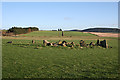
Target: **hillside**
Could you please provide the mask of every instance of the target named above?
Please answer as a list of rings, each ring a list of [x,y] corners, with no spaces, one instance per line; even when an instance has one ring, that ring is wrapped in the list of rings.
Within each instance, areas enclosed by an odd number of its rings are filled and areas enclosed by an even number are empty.
[[[83,32],[98,32],[111,33],[120,33],[120,29],[116,28],[91,28],[87,29],[81,31]]]

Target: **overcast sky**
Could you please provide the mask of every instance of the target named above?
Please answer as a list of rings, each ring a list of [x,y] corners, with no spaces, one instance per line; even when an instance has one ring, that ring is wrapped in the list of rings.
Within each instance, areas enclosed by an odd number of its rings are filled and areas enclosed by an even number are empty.
[[[45,30],[62,28],[63,30],[72,29],[84,29],[94,27],[109,27],[116,28],[118,24],[118,3],[116,2],[3,2],[2,5],[2,27],[3,29],[7,29],[13,27],[13,26],[22,27],[35,26],[40,28],[38,29]]]

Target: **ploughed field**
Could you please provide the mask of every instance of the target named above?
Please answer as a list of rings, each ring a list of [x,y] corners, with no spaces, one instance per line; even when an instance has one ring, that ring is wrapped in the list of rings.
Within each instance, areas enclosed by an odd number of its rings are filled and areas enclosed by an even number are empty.
[[[113,47],[111,48],[106,48],[98,47],[96,46],[91,48],[87,48],[83,47],[82,49],[76,46],[72,48],[70,47],[64,47],[60,46],[56,47],[49,46],[43,47],[42,44],[43,46],[42,40],[36,39],[36,36],[35,38],[33,37],[30,41],[30,37],[27,35],[35,36],[34,35],[38,36],[42,34],[33,34],[38,32],[32,32],[32,33],[21,35],[19,36],[21,37],[16,37],[13,39],[8,37],[4,37],[2,40],[2,74],[3,78],[117,78],[118,76],[118,39],[116,38],[109,38],[107,41],[108,45]],[[93,35],[85,33],[76,33],[77,37],[78,35],[78,38],[84,35],[86,38],[85,42],[88,43],[92,42],[96,43],[96,40],[89,40],[89,37],[87,39],[87,36],[95,37],[94,36],[96,35]],[[83,38],[77,39],[69,39],[63,38],[65,41],[70,42],[75,42],[75,44],[79,44],[79,41]],[[58,42],[59,40],[48,39],[49,42]],[[22,38],[21,39],[19,38],[26,35],[27,36],[28,36],[26,39]],[[35,39],[35,43],[33,45],[32,43],[32,39]],[[9,41],[13,41],[13,43],[6,43]],[[52,35],[49,33],[48,31],[48,35]],[[72,33],[72,31],[71,33],[69,32],[71,35]],[[97,38],[94,39],[98,39],[98,36]],[[74,32],[73,33],[74,34],[75,34]]]

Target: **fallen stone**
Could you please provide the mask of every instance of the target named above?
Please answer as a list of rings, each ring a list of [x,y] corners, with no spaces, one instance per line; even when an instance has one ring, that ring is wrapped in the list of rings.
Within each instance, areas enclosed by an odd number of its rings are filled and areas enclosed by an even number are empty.
[[[87,47],[87,45],[82,39],[80,42],[80,46],[85,47]]]
[[[12,41],[8,41],[10,42],[6,42],[9,43],[14,43]]]

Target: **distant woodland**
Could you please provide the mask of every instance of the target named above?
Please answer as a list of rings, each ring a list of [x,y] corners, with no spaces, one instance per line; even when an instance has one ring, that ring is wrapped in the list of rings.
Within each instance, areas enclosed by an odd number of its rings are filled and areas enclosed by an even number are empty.
[[[8,36],[20,34],[25,34],[33,31],[37,31],[40,30],[36,27],[30,27],[26,28],[18,27],[13,27],[9,29],[5,32],[3,30],[2,35],[4,36]]]

